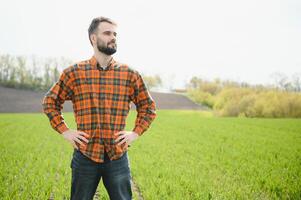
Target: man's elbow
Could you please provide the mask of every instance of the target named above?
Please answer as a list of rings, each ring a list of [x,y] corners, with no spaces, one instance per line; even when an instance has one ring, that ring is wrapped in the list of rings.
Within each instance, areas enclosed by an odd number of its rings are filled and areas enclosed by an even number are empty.
[[[49,108],[50,108],[49,104],[50,106],[49,101],[49,97],[45,96],[44,96],[41,104],[42,108],[42,112],[46,114],[46,115],[50,112]]]

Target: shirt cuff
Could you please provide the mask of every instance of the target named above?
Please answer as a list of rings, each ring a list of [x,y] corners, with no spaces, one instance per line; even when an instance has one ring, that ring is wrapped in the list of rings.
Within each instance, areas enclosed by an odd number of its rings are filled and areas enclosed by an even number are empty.
[[[56,130],[61,134],[69,129],[66,125],[67,124],[63,123],[59,125],[56,127]]]
[[[135,129],[134,127],[133,132],[137,133],[140,137],[144,131],[144,129],[140,126],[135,126]]]

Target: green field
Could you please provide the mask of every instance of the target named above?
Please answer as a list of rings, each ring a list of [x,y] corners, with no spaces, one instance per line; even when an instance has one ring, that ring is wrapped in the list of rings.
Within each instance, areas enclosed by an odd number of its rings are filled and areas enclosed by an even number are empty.
[[[220,118],[212,117],[210,113],[193,111],[177,111],[159,110],[158,115],[148,132],[133,143],[129,150],[129,157],[133,179],[140,189],[144,199],[151,200],[236,199],[301,199],[301,119],[258,119],[236,118]],[[51,128],[47,117],[43,114],[0,114],[0,200],[13,199],[69,199],[70,194],[72,146]],[[70,127],[75,128],[73,113],[64,113],[65,118]],[[99,184],[99,199],[109,199],[102,184]],[[127,129],[131,129],[135,116],[135,112],[130,112]],[[136,193],[134,199],[138,199]]]

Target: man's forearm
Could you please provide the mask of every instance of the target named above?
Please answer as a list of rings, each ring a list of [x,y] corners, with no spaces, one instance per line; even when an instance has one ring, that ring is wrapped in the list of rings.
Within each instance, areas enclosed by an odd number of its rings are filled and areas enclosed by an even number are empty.
[[[133,130],[133,132],[138,133],[136,134],[141,135],[148,129],[155,118],[156,116],[156,109],[155,104],[153,100],[149,100],[150,104],[148,104],[144,105],[139,108],[137,108],[137,117],[135,121],[135,126]]]
[[[57,131],[57,132],[61,134],[69,129],[67,125],[64,121],[64,119],[61,113],[62,105],[59,105],[54,99],[49,96],[46,95],[43,100],[43,111],[47,116],[53,129]]]

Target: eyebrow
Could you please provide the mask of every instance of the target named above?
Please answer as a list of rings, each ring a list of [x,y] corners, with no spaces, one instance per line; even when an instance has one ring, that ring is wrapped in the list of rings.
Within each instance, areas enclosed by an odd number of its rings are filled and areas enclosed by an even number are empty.
[[[103,31],[103,33],[111,33],[113,32],[112,31]],[[116,37],[117,33],[115,32],[112,33],[114,34]]]

